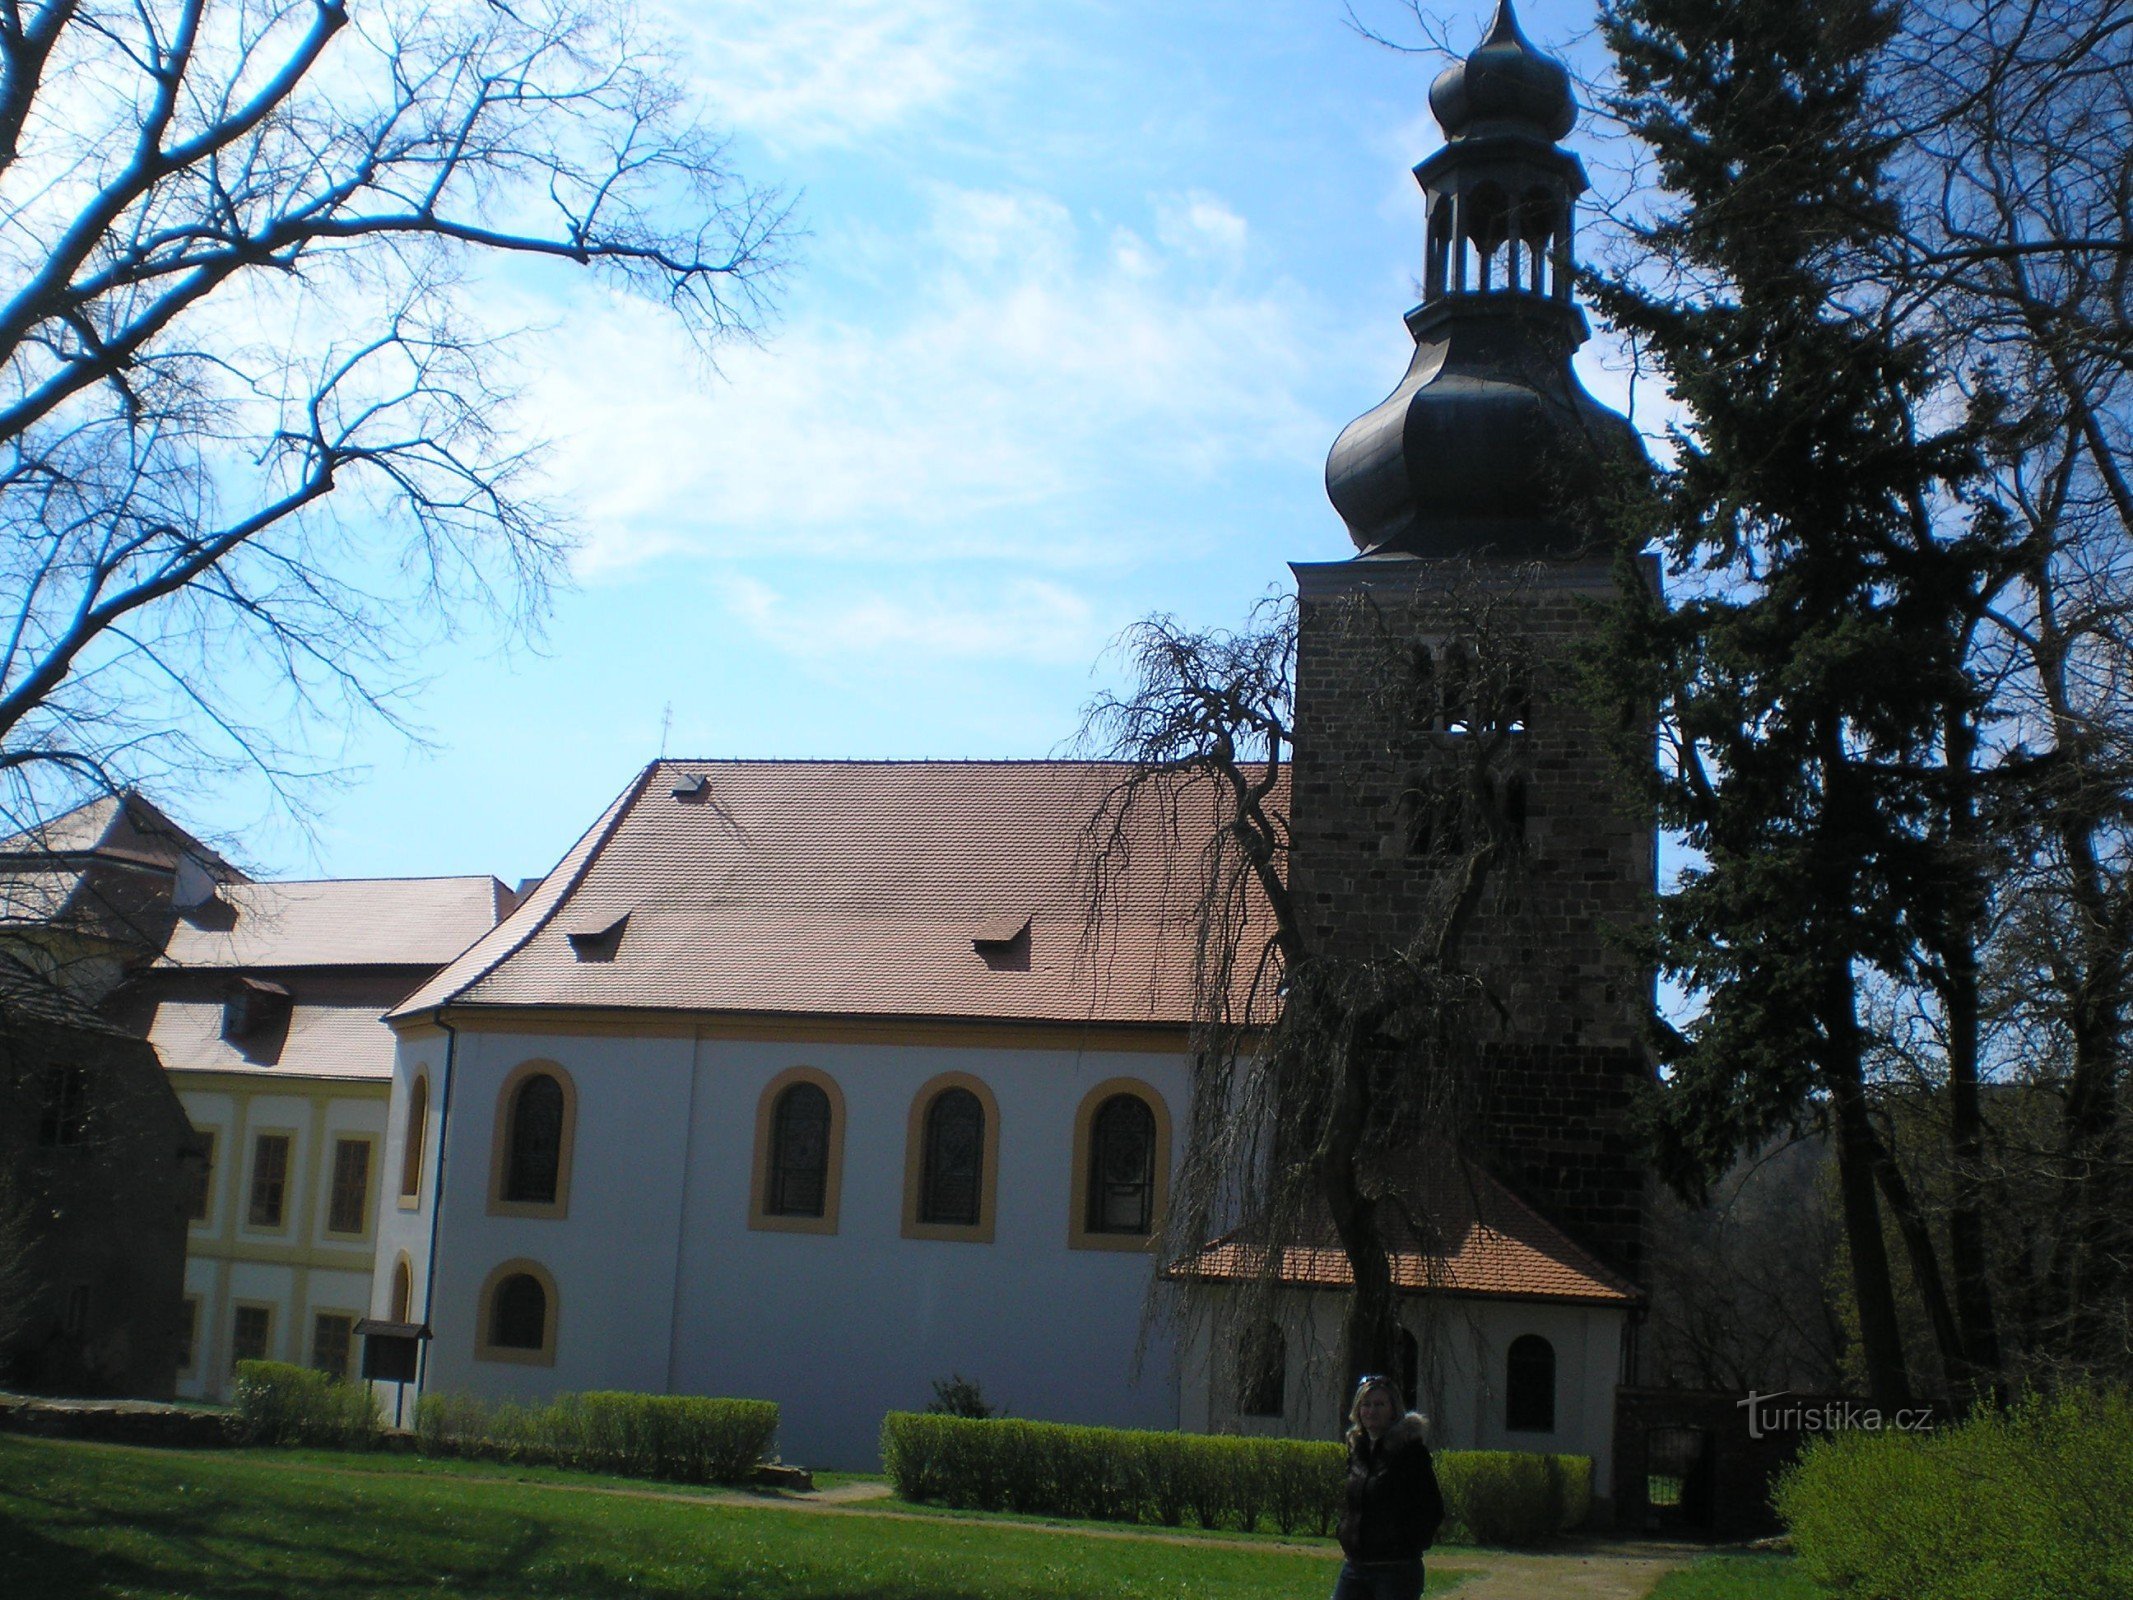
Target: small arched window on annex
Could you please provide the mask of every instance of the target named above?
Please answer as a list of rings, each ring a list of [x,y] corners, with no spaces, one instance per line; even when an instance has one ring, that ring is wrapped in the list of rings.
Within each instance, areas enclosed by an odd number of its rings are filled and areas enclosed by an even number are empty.
[[[398,1204],[401,1209],[416,1209],[420,1205],[423,1174],[425,1166],[429,1115],[429,1080],[426,1070],[418,1070],[413,1078],[408,1095],[406,1120],[403,1131],[403,1158],[399,1185]]]
[[[403,1252],[398,1256],[392,1272],[387,1320],[399,1324],[412,1323],[412,1268],[410,1258]]]
[[[1142,1080],[1120,1077],[1098,1084],[1082,1099],[1075,1118],[1068,1244],[1073,1249],[1145,1251],[1161,1224],[1167,1202],[1170,1167],[1171,1119],[1163,1096]]]
[[[543,1265],[529,1259],[515,1258],[496,1266],[483,1283],[477,1307],[476,1360],[546,1366],[554,1365],[559,1299],[553,1277]]]
[[[999,1114],[992,1092],[981,1080],[963,1072],[941,1074],[923,1085],[912,1101],[907,1127],[907,1150],[902,1236],[906,1238],[991,1243],[994,1236]]]
[[[764,1087],[757,1106],[749,1227],[760,1230],[831,1234],[837,1233],[846,1111],[840,1087],[829,1075],[811,1067],[793,1067],[778,1074]]]
[[[567,1217],[577,1104],[574,1082],[568,1072],[552,1060],[535,1060],[522,1063],[507,1076],[498,1094],[493,1122],[489,1214],[557,1219]]]
[[[1286,1340],[1280,1326],[1266,1319],[1246,1330],[1238,1348],[1238,1411],[1246,1417],[1279,1418],[1285,1415],[1286,1379]]]
[[[1551,1343],[1543,1337],[1527,1333],[1511,1341],[1506,1357],[1505,1394],[1505,1426],[1507,1431],[1549,1433],[1555,1432],[1556,1394],[1556,1355]]]

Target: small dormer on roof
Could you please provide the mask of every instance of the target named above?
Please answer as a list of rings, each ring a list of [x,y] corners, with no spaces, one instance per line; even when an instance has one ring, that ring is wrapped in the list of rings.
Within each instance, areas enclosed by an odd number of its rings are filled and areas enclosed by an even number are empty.
[[[1487,556],[1517,560],[1571,555],[1597,542],[1597,506],[1612,470],[1644,459],[1633,429],[1584,390],[1569,363],[1590,332],[1575,302],[1574,209],[1588,182],[1578,157],[1557,145],[1576,120],[1568,72],[1524,38],[1508,0],[1501,0],[1488,33],[1472,53],[1437,76],[1429,99],[1447,142],[1413,170],[1426,198],[1423,299],[1405,318],[1416,348],[1407,375],[1392,396],[1345,428],[1327,460],[1327,491],[1363,555]]]

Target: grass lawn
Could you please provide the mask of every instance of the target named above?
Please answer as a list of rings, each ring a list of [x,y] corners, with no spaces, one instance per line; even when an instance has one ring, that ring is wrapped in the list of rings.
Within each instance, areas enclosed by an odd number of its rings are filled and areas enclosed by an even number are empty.
[[[658,1600],[1080,1600],[1294,1600],[1330,1590],[1332,1561],[1312,1555],[827,1513],[781,1507],[704,1505],[587,1494],[462,1472],[402,1478],[321,1470],[334,1457],[288,1453],[156,1452],[0,1436],[0,1587],[11,1600],[177,1600],[183,1596],[324,1600],[383,1597],[643,1596]],[[1436,1571],[1431,1593],[1454,1587],[1458,1574]]]
[[[1779,1555],[1708,1555],[1691,1567],[1665,1576],[1651,1593],[1647,1600],[1823,1600],[1823,1592],[1811,1584],[1792,1557]]]

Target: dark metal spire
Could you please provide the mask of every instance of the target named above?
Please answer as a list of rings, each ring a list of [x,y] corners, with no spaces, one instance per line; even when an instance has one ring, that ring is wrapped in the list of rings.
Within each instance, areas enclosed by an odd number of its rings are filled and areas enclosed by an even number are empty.
[[[1574,203],[1587,184],[1578,159],[1555,143],[1574,126],[1575,110],[1568,72],[1524,38],[1508,0],[1501,0],[1488,33],[1472,53],[1437,76],[1429,98],[1448,142],[1414,170],[1424,191],[1427,221],[1422,303],[1406,316],[1416,347],[1406,378],[1388,399],[1345,429],[1328,457],[1327,492],[1364,554],[1456,555],[1489,552],[1508,558],[1566,554],[1595,542],[1595,509],[1612,464],[1641,459],[1641,447],[1626,421],[1591,398],[1572,372],[1569,359],[1590,332],[1572,299]]]

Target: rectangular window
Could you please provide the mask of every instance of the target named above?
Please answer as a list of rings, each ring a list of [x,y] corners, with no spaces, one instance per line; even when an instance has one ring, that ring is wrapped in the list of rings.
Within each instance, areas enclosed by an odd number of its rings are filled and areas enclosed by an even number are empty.
[[[271,1311],[265,1306],[237,1306],[233,1314],[231,1353],[232,1370],[241,1361],[267,1359],[271,1330]]]
[[[209,1132],[201,1136],[204,1146],[201,1158],[188,1167],[189,1189],[187,1195],[186,1215],[190,1221],[205,1221],[209,1213],[209,1203],[216,1148],[216,1134]]]
[[[85,1142],[88,1132],[88,1073],[82,1066],[61,1064],[47,1067],[43,1075],[39,1143],[48,1148],[74,1146]]]
[[[180,1371],[189,1371],[194,1367],[200,1303],[197,1297],[189,1296],[183,1299],[181,1310],[177,1364]]]
[[[315,1315],[310,1365],[315,1369],[342,1378],[349,1377],[352,1343],[353,1317],[343,1313],[320,1312]]]
[[[263,1134],[256,1135],[254,1151],[248,1218],[250,1225],[263,1228],[279,1228],[283,1220],[291,1139],[287,1134]]]
[[[370,1142],[362,1139],[338,1139],[335,1146],[327,1232],[358,1236],[366,1230],[368,1183],[371,1148]]]

